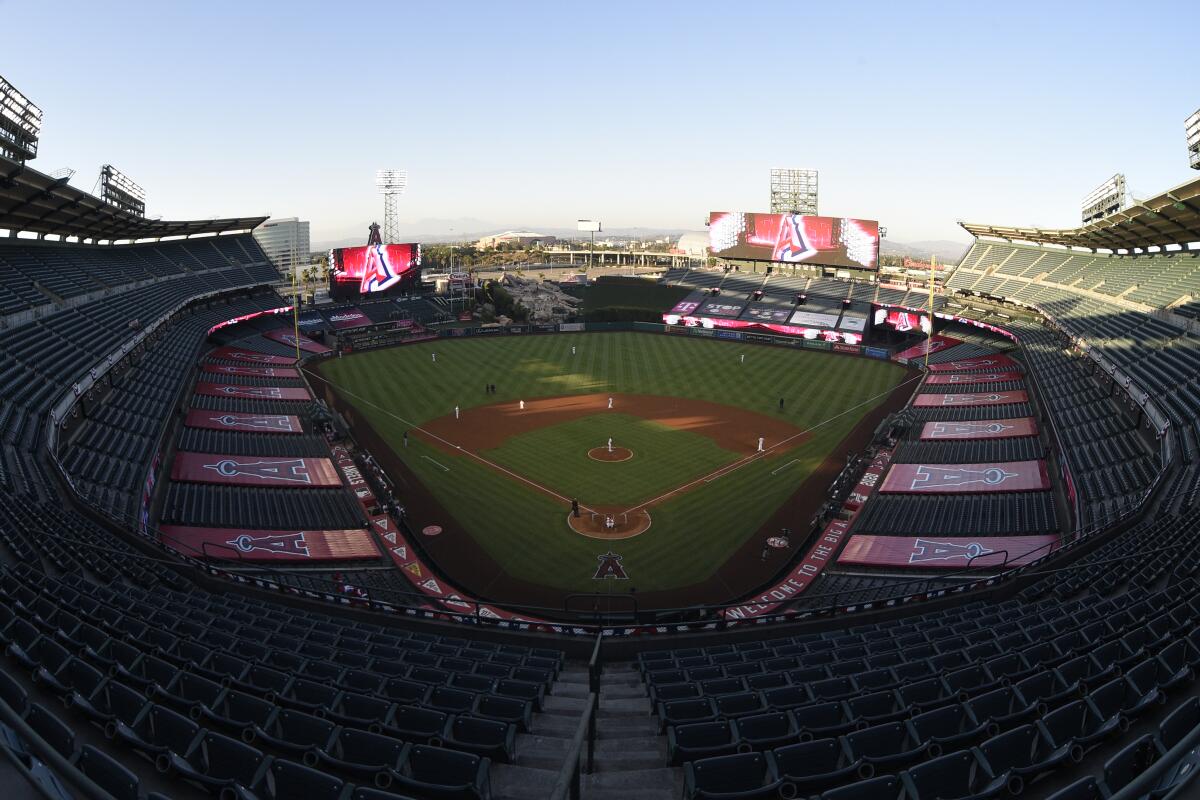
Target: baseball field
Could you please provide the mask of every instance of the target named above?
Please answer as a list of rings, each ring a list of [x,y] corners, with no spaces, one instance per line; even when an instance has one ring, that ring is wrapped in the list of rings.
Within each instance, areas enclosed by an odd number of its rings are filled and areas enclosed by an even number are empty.
[[[438,340],[351,355],[321,363],[319,375],[355,424],[364,424],[391,452],[380,461],[391,469],[415,530],[436,524],[443,532],[420,542],[457,583],[494,599],[512,582],[563,592],[625,591],[660,592],[715,582],[731,597],[750,588],[722,578],[722,569],[736,552],[755,552],[793,510],[797,534],[806,533],[813,502],[810,477],[833,460],[840,470],[849,434],[912,388],[904,368],[887,362],[814,351],[642,333],[583,333]],[[773,562],[786,560],[792,553],[770,553]],[[579,503],[579,516],[571,515],[571,501]]]

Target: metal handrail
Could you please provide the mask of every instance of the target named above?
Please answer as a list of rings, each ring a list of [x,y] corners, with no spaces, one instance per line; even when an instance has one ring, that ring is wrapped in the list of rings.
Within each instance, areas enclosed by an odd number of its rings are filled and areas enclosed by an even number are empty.
[[[94,782],[61,754],[47,743],[4,700],[0,700],[0,722],[14,730],[22,742],[38,759],[49,766],[53,776],[66,782],[83,797],[99,800],[116,800],[114,796]],[[36,786],[29,772],[26,777]]]
[[[1200,726],[1196,726],[1168,751],[1132,781],[1110,796],[1110,800],[1137,800],[1148,796],[1152,790],[1159,789],[1159,783],[1173,770],[1178,770],[1183,763],[1190,762],[1190,767],[1177,773],[1173,782],[1162,789],[1172,789],[1179,788],[1186,782],[1195,780],[1198,759],[1195,751],[1200,747]]]
[[[577,727],[568,749],[567,758],[559,772],[550,796],[550,800],[579,800],[581,793],[581,774],[591,774],[594,766],[593,757],[593,748],[595,736],[595,717],[598,710],[598,693],[590,692],[587,699],[587,705]],[[586,769],[583,763],[583,752],[585,739],[588,745]]]

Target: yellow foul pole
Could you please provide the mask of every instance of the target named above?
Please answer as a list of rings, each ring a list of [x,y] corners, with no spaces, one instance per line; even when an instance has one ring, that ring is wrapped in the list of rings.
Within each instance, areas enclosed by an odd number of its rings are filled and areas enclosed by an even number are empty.
[[[925,369],[928,370],[933,325],[935,273],[936,267],[936,256],[931,254],[928,294],[928,303],[929,329],[927,335],[927,343],[925,355]]]
[[[301,355],[299,341],[298,316],[299,300],[299,296],[297,288],[297,274],[295,266],[293,264],[292,275],[293,301],[294,344],[295,342],[296,358],[297,363],[301,360]]]

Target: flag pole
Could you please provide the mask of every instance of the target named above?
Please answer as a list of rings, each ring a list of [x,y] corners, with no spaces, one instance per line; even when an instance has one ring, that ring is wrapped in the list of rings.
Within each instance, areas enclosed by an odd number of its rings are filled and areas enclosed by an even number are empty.
[[[927,343],[924,362],[925,362],[925,370],[928,371],[933,326],[934,286],[936,263],[936,255],[931,255],[929,283],[928,290],[928,303],[929,325],[927,336]]]

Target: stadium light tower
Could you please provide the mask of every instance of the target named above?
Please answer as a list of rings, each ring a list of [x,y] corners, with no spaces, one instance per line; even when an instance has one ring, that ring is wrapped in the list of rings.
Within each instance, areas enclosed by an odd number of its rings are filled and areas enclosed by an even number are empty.
[[[1187,145],[1189,156],[1189,164],[1191,168],[1200,170],[1200,108],[1186,119],[1185,124],[1185,132]]]
[[[383,244],[395,243],[399,240],[398,219],[398,199],[405,192],[407,185],[407,170],[385,169],[377,170],[376,183],[377,187],[384,198],[384,215],[383,238]]]
[[[818,214],[818,170],[805,169],[774,168],[770,169],[770,213],[797,213],[807,216],[814,216]]]

